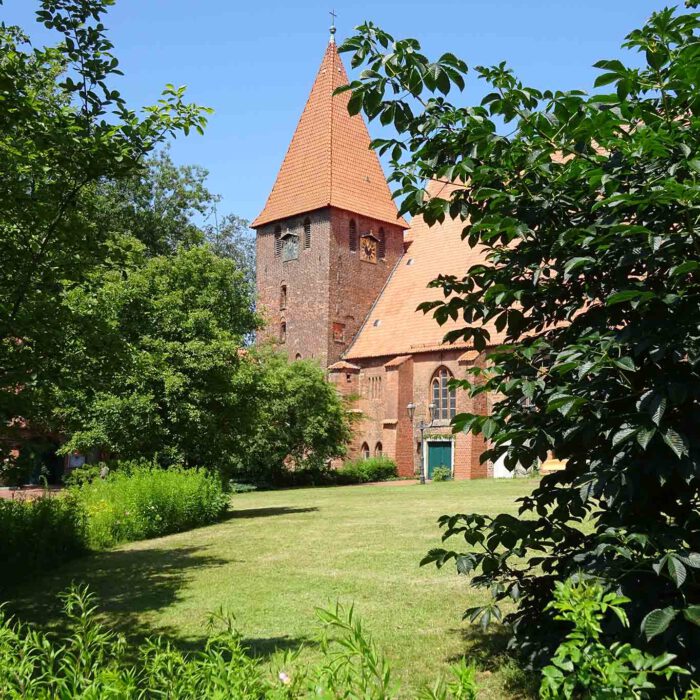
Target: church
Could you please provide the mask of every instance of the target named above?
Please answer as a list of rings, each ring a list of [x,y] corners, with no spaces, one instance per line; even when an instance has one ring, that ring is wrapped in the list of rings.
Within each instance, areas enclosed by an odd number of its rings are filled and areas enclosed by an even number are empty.
[[[321,365],[341,394],[353,397],[354,435],[348,454],[352,459],[384,454],[397,462],[400,477],[413,477],[423,464],[428,479],[436,467],[448,468],[455,480],[511,475],[501,465],[481,464],[479,457],[486,447],[482,436],[451,433],[450,420],[457,412],[489,412],[489,398],[483,395],[474,400],[449,386],[449,379],[463,377],[467,367],[484,360],[468,343],[444,344],[444,333],[460,325],[455,322],[439,326],[432,316],[416,310],[419,303],[437,298],[443,292],[427,287],[439,274],[463,275],[481,254],[461,240],[462,223],[456,219],[429,227],[417,216],[409,224],[399,215],[377,155],[370,147],[370,136],[361,115],[349,116],[347,109],[350,92],[333,95],[334,90],[349,81],[332,35],[309,96],[264,208],[251,225],[256,230],[258,302],[267,324],[259,340],[276,342],[290,359],[313,359]],[[429,195],[449,198],[451,184],[434,182],[428,188]]]

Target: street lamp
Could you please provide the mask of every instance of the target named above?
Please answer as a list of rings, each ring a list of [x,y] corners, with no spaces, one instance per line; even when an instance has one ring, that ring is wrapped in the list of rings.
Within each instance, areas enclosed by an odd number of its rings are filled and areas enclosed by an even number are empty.
[[[428,407],[429,411],[430,421],[426,424],[422,417],[417,427],[420,432],[420,472],[419,479],[421,485],[426,483],[424,452],[424,433],[425,429],[432,427],[434,419],[434,412],[436,407],[434,403],[430,403]],[[407,405],[408,416],[413,426],[416,405],[412,402]]]

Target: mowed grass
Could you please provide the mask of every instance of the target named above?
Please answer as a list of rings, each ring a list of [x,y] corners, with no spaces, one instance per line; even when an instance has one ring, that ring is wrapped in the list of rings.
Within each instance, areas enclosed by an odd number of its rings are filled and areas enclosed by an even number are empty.
[[[484,638],[460,618],[464,609],[487,599],[485,592],[469,588],[466,578],[457,576],[453,565],[439,571],[432,566],[419,568],[419,561],[430,548],[440,545],[440,533],[435,520],[444,513],[467,512],[495,513],[517,511],[516,499],[532,490],[536,482],[527,479],[436,483],[424,486],[400,484],[278,491],[234,495],[231,516],[223,523],[172,536],[136,543],[78,560],[25,586],[11,601],[12,610],[48,626],[57,619],[56,595],[73,581],[88,583],[99,598],[104,617],[134,639],[146,634],[162,634],[184,648],[199,648],[205,640],[208,614],[222,606],[235,614],[238,626],[254,652],[264,657],[303,645],[302,658],[313,658],[318,629],[314,608],[333,604],[337,600],[353,606],[388,658],[405,697],[414,697],[418,687],[432,681],[462,655],[478,660],[483,698],[515,697],[506,688],[506,673],[500,670],[492,637]]]

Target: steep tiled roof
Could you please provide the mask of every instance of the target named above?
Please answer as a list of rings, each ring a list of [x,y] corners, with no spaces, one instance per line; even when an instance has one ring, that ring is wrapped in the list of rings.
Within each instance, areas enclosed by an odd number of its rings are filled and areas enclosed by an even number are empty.
[[[370,357],[411,354],[444,348],[468,348],[471,344],[463,341],[450,345],[443,344],[442,339],[448,331],[465,326],[464,322],[450,320],[441,327],[434,319],[432,313],[424,314],[416,309],[421,302],[444,298],[441,289],[428,289],[427,285],[441,274],[462,276],[469,268],[483,259],[481,248],[472,248],[461,237],[463,223],[459,220],[447,220],[430,228],[419,216],[412,220],[409,238],[411,244],[395,269],[384,290],[367,317],[363,326],[345,355],[348,360]],[[428,188],[429,195],[449,200],[453,186],[443,182],[431,182]],[[500,342],[499,334],[490,326],[491,343]]]
[[[377,155],[370,147],[370,138],[362,117],[358,115],[351,117],[347,111],[350,91],[333,96],[333,90],[349,81],[334,42],[330,42],[303,112],[265,207],[251,225],[255,227],[277,220],[330,205],[385,222],[396,223],[406,227],[406,221],[397,218],[397,211]]]

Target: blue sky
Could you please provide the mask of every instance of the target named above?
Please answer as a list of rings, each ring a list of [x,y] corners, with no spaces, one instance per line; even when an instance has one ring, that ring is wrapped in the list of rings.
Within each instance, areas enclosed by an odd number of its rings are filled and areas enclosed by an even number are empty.
[[[357,24],[370,19],[397,37],[415,36],[430,56],[450,50],[472,65],[491,64],[506,60],[526,83],[544,89],[590,89],[597,72],[591,66],[597,59],[619,57],[622,38],[664,3],[660,0],[329,0],[265,1],[217,0],[118,0],[105,21],[125,75],[116,85],[134,108],[156,101],[164,83],[187,84],[190,100],[215,108],[205,135],[177,139],[171,153],[178,163],[196,163],[210,170],[209,188],[223,196],[219,214],[234,213],[252,220],[262,207],[269,192],[320,63],[328,39],[329,9],[336,8],[339,41],[349,34]],[[0,20],[21,25],[37,42],[46,42],[49,33],[32,20],[37,0],[5,0],[0,7]],[[462,100],[475,103],[483,93],[476,80],[470,81]]]

